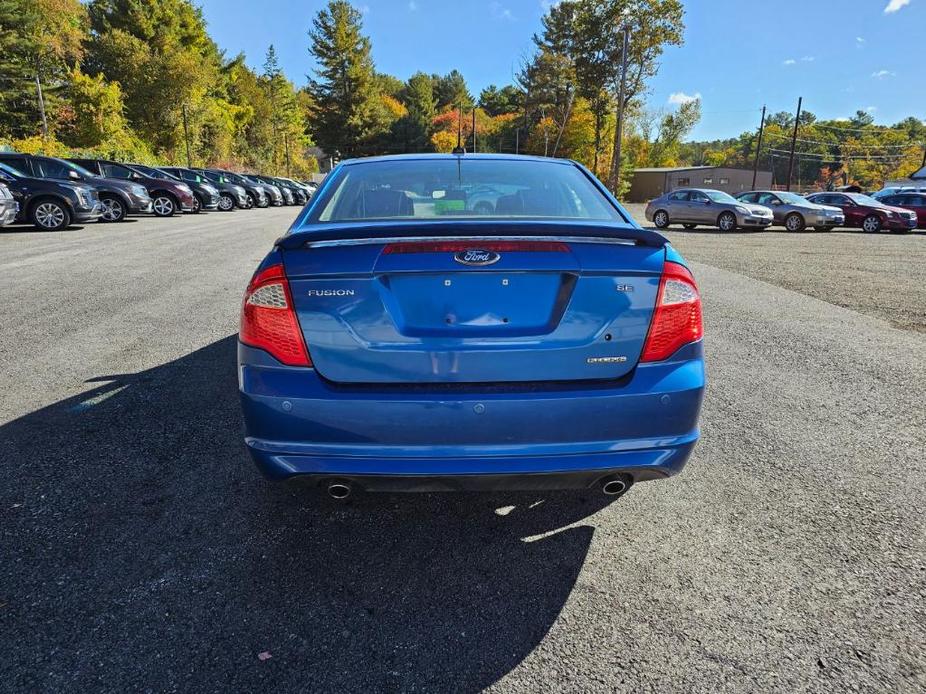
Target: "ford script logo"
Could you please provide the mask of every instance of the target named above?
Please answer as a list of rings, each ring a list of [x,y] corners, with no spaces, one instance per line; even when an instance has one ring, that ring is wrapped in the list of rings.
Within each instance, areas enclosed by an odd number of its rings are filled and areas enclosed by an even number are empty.
[[[459,263],[472,266],[484,266],[493,264],[499,261],[501,257],[499,253],[478,249],[470,249],[459,252],[454,255],[454,259]]]

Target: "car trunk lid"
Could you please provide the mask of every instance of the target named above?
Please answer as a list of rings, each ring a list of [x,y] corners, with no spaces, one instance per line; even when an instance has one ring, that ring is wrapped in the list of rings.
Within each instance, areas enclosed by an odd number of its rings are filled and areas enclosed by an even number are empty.
[[[624,238],[612,227],[579,229],[571,224],[560,227],[561,234],[551,234],[550,226],[512,225],[493,228],[493,234],[429,235],[416,228],[400,235],[363,236],[322,239],[310,234],[297,243],[287,236],[280,244],[297,314],[315,367],[324,378],[341,383],[492,383],[616,379],[627,374],[638,363],[651,319],[665,254],[662,245],[630,228]]]

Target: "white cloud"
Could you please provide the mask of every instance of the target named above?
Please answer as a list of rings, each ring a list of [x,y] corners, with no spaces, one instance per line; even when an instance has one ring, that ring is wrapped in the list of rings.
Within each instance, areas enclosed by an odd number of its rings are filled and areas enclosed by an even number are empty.
[[[415,0],[410,0],[408,3],[408,9],[413,12],[417,10],[418,6]]]
[[[676,92],[671,94],[668,99],[668,103],[676,105],[680,105],[692,102],[693,101],[701,99],[701,95],[700,92],[695,92],[692,96],[683,92]]]
[[[815,58],[814,56],[803,56],[800,60],[803,62],[812,62],[816,59]]]
[[[503,6],[498,2],[491,2],[489,8],[491,13],[494,18],[509,21],[514,21],[515,17],[509,8]]]
[[[888,14],[896,12],[909,4],[911,0],[890,0],[884,9],[884,13]]]
[[[796,60],[794,59],[790,59],[790,58],[783,61],[783,65],[790,66],[796,64]]]
[[[839,122],[850,122],[851,120],[850,118],[846,117],[839,117],[832,120]]]
[[[869,106],[865,108],[865,112],[872,113],[878,110],[876,106]]]
[[[897,74],[893,72],[885,69],[882,69],[871,74],[872,78],[879,79],[883,79],[887,77],[892,77]]]
[[[865,43],[865,39],[862,37],[861,36],[857,36],[856,39],[855,39],[858,44],[862,44]]]

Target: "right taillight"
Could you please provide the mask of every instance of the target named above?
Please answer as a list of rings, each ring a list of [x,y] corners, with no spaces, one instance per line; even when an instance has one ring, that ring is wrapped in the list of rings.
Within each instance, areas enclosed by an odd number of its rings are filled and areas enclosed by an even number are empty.
[[[677,263],[666,262],[663,271],[658,291],[655,309],[640,361],[647,362],[659,361],[669,357],[685,344],[698,340],[703,336],[702,311],[699,292],[693,277],[687,268]]]
[[[239,338],[244,344],[265,350],[282,363],[292,366],[312,366],[294,309],[289,285],[282,265],[278,264],[267,267],[255,275],[246,291],[242,307]]]

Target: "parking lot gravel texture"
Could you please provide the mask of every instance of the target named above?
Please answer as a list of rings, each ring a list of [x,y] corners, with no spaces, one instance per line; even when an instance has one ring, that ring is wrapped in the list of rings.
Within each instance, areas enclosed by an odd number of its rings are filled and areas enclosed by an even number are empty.
[[[923,289],[926,244],[922,235],[668,232],[691,263],[703,295],[709,385],[702,415],[702,440],[683,474],[670,480],[640,484],[614,503],[599,493],[367,495],[339,505],[309,490],[269,484],[259,477],[244,449],[236,389],[235,348],[240,295],[256,264],[296,213],[284,208],[100,224],[53,235],[17,228],[0,231],[0,294],[5,298],[0,350],[0,689],[13,692],[242,691],[333,691],[922,692],[926,687],[926,338]]]

